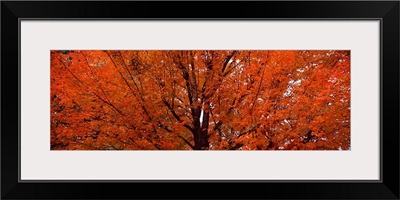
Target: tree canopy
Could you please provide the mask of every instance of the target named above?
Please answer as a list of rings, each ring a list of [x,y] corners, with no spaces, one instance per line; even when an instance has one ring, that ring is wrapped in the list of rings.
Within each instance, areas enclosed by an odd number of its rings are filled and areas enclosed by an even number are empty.
[[[70,51],[52,50],[51,58],[51,150],[58,150],[239,150],[346,150],[350,148],[350,51],[328,50],[156,50],[74,50]]]

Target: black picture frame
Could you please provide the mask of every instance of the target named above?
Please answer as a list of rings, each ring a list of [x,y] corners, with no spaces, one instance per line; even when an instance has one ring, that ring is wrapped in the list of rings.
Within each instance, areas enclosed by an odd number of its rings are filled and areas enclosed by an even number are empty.
[[[162,199],[316,199],[399,199],[399,56],[399,1],[253,1],[249,2],[237,1],[170,1],[114,1],[1,1],[1,118],[1,199],[8,199]],[[381,147],[381,181],[332,182],[316,181],[153,181],[132,182],[128,181],[110,181],[106,182],[88,181],[19,182],[19,141],[18,134],[20,130],[20,96],[19,63],[19,27],[20,19],[155,19],[202,20],[225,19],[315,19],[334,19],[338,20],[359,19],[381,19],[381,97],[380,101]]]

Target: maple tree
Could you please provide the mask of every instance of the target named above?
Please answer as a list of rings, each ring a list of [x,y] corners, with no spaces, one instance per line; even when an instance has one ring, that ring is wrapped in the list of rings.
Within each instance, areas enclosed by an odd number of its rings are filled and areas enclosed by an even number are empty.
[[[350,148],[350,51],[328,50],[195,50],[123,50],[119,51],[85,50],[64,51],[52,50],[51,58],[51,149],[116,150],[290,150],[346,150]]]

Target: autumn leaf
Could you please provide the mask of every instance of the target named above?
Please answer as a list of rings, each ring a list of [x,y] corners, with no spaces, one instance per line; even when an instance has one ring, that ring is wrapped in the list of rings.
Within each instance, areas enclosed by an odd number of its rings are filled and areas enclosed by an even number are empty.
[[[58,150],[297,150],[334,150],[350,148],[350,52],[339,50],[149,50],[78,50],[65,51],[51,50],[50,84],[51,118],[51,150]]]

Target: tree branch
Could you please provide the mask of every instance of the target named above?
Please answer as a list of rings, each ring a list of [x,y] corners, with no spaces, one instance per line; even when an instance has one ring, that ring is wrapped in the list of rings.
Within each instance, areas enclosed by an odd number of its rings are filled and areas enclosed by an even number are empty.
[[[114,105],[111,103],[105,100],[98,95],[94,92],[92,93],[102,101],[113,108],[120,114],[123,116],[125,116],[125,114]]]
[[[182,121],[175,111],[168,102],[164,99],[162,100],[163,102],[171,112],[177,121],[181,123]],[[186,124],[182,125],[189,130],[190,130],[193,134],[194,132],[193,128]]]
[[[193,149],[194,149],[194,145],[193,145],[187,140],[183,137],[181,136],[177,136],[180,138],[188,145]]]

